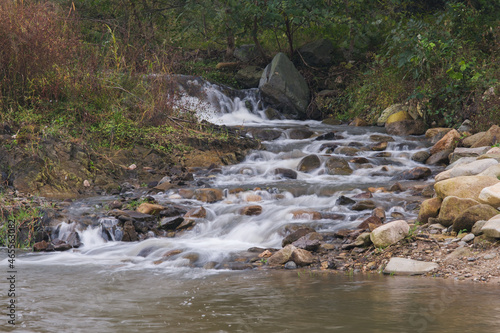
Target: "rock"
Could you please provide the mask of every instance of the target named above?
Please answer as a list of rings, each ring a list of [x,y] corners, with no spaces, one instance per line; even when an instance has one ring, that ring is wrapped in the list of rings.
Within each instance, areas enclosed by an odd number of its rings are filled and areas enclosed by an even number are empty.
[[[328,39],[319,39],[312,42],[306,44],[299,48],[298,51],[303,59],[307,65],[315,67],[322,67],[330,65],[332,62],[332,55],[334,51],[334,47],[332,42]]]
[[[469,120],[467,119],[463,121],[463,122],[458,129],[458,130],[460,133],[469,132],[472,130],[472,122]]]
[[[403,136],[416,135],[420,135],[424,134],[426,128],[425,123],[421,120],[416,120],[410,119],[412,120],[405,120],[388,123],[386,123],[385,128],[388,134],[393,135]]]
[[[300,210],[295,210],[291,212],[293,216],[291,217],[294,219],[299,219],[316,220],[320,220],[322,217],[321,213],[316,211],[304,209],[298,209]]]
[[[497,208],[500,207],[500,183],[494,184],[496,185],[486,187],[482,189],[478,197],[479,201],[481,202]]]
[[[389,261],[384,270],[384,274],[399,275],[419,275],[428,273],[438,268],[439,267],[438,263],[419,261],[411,259],[392,257]]]
[[[462,140],[462,145],[465,147],[471,147],[485,136],[486,132],[479,132],[475,134],[467,137]]]
[[[319,247],[321,244],[322,239],[323,241],[323,236],[316,232],[311,232],[300,238],[292,243],[292,245],[298,248],[307,250],[308,251],[316,251]]]
[[[370,150],[375,151],[382,151],[386,149],[387,149],[388,143],[386,142],[379,142],[378,144],[372,145],[370,146]]]
[[[271,266],[277,266],[282,265],[291,260],[292,254],[296,249],[294,245],[288,244],[290,245],[287,245],[283,248],[275,253],[270,257],[268,259],[267,264]]]
[[[331,175],[349,175],[353,172],[350,168],[348,162],[343,159],[339,157],[332,156],[326,161],[325,166],[327,170],[327,173]]]
[[[357,226],[357,229],[368,230],[372,231],[376,228],[382,225],[383,225],[381,219],[375,216],[370,216]]]
[[[357,154],[360,150],[360,149],[354,147],[344,146],[340,146],[334,150],[335,153],[340,155],[353,156]],[[340,157],[335,157],[335,156],[331,158],[335,158],[340,159]]]
[[[260,56],[260,54],[255,44],[247,44],[236,47],[233,54],[235,58],[244,63],[248,63],[251,62],[256,59]]]
[[[200,189],[195,189],[194,194],[196,200],[208,203],[211,203],[222,200],[223,196],[223,194],[222,190],[218,189],[210,188],[204,188]]]
[[[364,232],[357,237],[354,243],[355,246],[358,247],[362,247],[371,245],[370,232]]]
[[[471,233],[475,235],[476,236],[478,236],[482,234],[482,227],[488,222],[484,220],[480,220],[482,221],[477,221],[474,225],[471,230]]]
[[[425,137],[431,140],[431,143],[435,144],[437,142],[447,133],[453,129],[449,128],[429,128],[425,133]]]
[[[406,110],[401,110],[390,115],[385,122],[385,125],[406,120],[412,120],[412,118]]]
[[[315,232],[315,230],[311,228],[301,228],[297,230],[286,236],[282,241],[282,247],[286,247],[287,245],[291,244],[307,234]]]
[[[447,164],[449,161],[449,155],[454,151],[451,149],[447,149],[430,156],[425,162],[426,164],[430,165],[434,165]]]
[[[272,120],[278,120],[283,118],[281,114],[275,109],[271,107],[267,107],[265,111],[264,112],[267,119]]]
[[[286,269],[295,269],[297,268],[297,264],[293,261],[290,261],[286,262],[286,263],[284,267]]]
[[[122,241],[127,242],[131,242],[138,241],[138,236],[132,221],[125,221],[123,227],[123,234]]]
[[[292,253],[291,258],[297,265],[298,266],[306,266],[311,264],[314,262],[314,258],[312,254],[308,251],[303,249],[295,248]]]
[[[455,149],[456,145],[457,146],[461,136],[459,132],[454,129],[453,129],[447,133],[432,147],[430,151],[431,155],[438,153],[444,150],[451,149]]]
[[[196,207],[191,209],[185,214],[184,218],[205,218],[207,213],[205,208],[203,207]]]
[[[329,117],[323,120],[322,119],[322,124],[331,125],[341,125],[342,123],[343,122],[338,119],[333,117]]]
[[[235,80],[244,88],[257,88],[259,84],[261,76],[262,78],[263,69],[257,66],[248,66],[239,70],[235,75]]]
[[[239,214],[243,215],[252,216],[260,215],[262,212],[262,207],[258,205],[251,205],[253,206],[248,206],[244,207],[239,210]]]
[[[417,220],[418,221],[422,224],[424,224],[428,223],[429,218],[433,217],[437,217],[442,203],[442,199],[437,197],[435,198],[428,199],[424,201],[423,201],[420,207],[419,214]]]
[[[430,156],[429,152],[425,151],[418,151],[411,156],[411,160],[416,161],[414,162],[424,163]]]
[[[145,214],[153,215],[157,215],[166,207],[156,204],[155,204],[144,202],[145,203],[141,203],[136,209],[137,212]]]
[[[262,201],[262,197],[259,195],[251,193],[244,195],[244,197],[245,201],[250,202],[257,202]]]
[[[482,176],[462,176],[441,181],[435,184],[434,188],[438,197],[443,198],[447,196],[456,196],[462,198],[470,198],[478,201],[478,198],[481,191],[486,187],[494,185],[500,182],[498,179],[492,177]]]
[[[398,220],[396,221],[390,222],[379,227],[372,231],[370,235],[370,238],[375,247],[386,247],[391,245],[401,240],[408,235],[410,227],[406,221],[402,220]]]
[[[488,237],[496,238],[500,238],[500,214],[489,219],[484,225],[481,230],[484,235]]]
[[[500,212],[494,208],[488,205],[481,204],[474,206],[470,207],[464,210],[462,207],[461,211],[462,213],[454,220],[453,225],[453,230],[457,232],[464,230],[471,231],[473,226],[477,221],[484,220],[488,220],[496,215],[500,214]]]
[[[415,180],[426,179],[431,175],[431,171],[429,168],[425,167],[416,167],[410,170],[407,170],[394,177],[393,176],[393,180]]]
[[[376,207],[372,212],[372,216],[379,218],[381,222],[384,222],[386,218],[386,216],[384,208],[379,206],[380,207]]]
[[[361,200],[352,206],[351,209],[357,211],[368,210],[372,210],[376,207],[375,203],[371,200]]]
[[[352,199],[342,195],[336,200],[336,205],[350,205],[356,203],[356,201]]]
[[[180,224],[184,222],[184,218],[182,216],[178,216],[176,217],[166,217],[160,220],[160,224],[159,229],[164,230],[175,230]]]
[[[490,167],[499,163],[494,159],[485,159],[483,160],[479,160],[469,163],[459,165],[451,169],[442,172],[435,177],[435,181],[437,182],[448,179],[461,176],[471,176],[476,175],[484,171]]]
[[[184,218],[183,222],[176,227],[176,230],[183,230],[191,228],[196,224],[196,222],[194,218]]]
[[[355,157],[348,161],[351,163],[362,164],[366,164],[371,162],[367,159],[368,158],[363,157]]]
[[[274,171],[275,175],[279,175],[281,177],[291,179],[297,179],[297,172],[291,169],[283,168],[276,168]]]
[[[320,167],[321,166],[321,162],[318,156],[316,155],[309,155],[305,157],[299,162],[298,168],[297,166],[298,171],[305,172],[309,172]]]
[[[72,247],[73,248],[78,248],[82,245],[81,240],[79,235],[76,231],[72,231],[69,235],[66,240],[66,243]],[[103,231],[106,231],[106,228],[105,230],[103,226]],[[111,239],[111,237],[108,238]]]
[[[281,136],[282,132],[278,130],[266,129],[254,129],[250,131],[250,132],[255,139],[266,141],[271,141],[275,140]]]
[[[448,227],[452,225],[454,220],[466,209],[470,207],[478,205],[479,201],[468,198],[462,198],[454,196],[447,196],[442,202],[440,209],[438,220],[443,226]],[[439,199],[438,197],[433,199]]]
[[[355,117],[349,124],[349,126],[353,126],[358,127],[368,126],[369,125],[366,120],[363,119],[358,117]]]
[[[44,240],[40,241],[42,242],[38,242],[33,245],[33,250],[34,252],[38,252],[45,251],[47,248],[49,244]]]
[[[473,148],[486,146],[490,146],[490,147],[499,142],[500,142],[500,127],[497,125],[493,125],[480,139],[471,146]]]
[[[51,242],[52,247],[53,246],[54,251],[66,251],[71,249],[73,247],[62,240],[56,239]],[[50,246],[48,246],[46,250],[48,250]]]
[[[500,179],[500,163],[492,166],[490,166],[490,167],[479,174],[477,175],[481,176],[485,176],[492,177],[498,179]]]
[[[314,133],[314,132],[308,129],[302,128],[298,129],[292,129],[289,134],[289,138],[291,139],[298,140],[310,138]]]
[[[383,111],[382,112],[377,121],[377,126],[381,126],[380,127],[384,126],[389,117],[394,114],[401,112],[407,112],[408,110],[408,106],[404,106],[403,104],[395,104],[390,106]]]
[[[316,137],[314,140],[317,141],[333,140],[337,138],[336,133],[334,132],[329,132],[324,134],[323,134]]]
[[[474,240],[475,236],[473,233],[470,233],[468,234],[462,238],[462,241],[466,242],[470,242],[470,241]]]
[[[476,158],[486,153],[489,149],[489,147],[470,148],[466,148],[460,147],[459,148],[455,148],[453,152],[449,157],[450,157],[450,163],[453,163],[464,157],[476,157]]]
[[[259,88],[265,101],[269,103],[281,111],[288,117],[296,119],[297,118],[302,119],[306,118],[306,110],[309,104],[310,96],[310,92],[305,80],[284,53],[278,53],[269,65],[264,70],[259,84]]]

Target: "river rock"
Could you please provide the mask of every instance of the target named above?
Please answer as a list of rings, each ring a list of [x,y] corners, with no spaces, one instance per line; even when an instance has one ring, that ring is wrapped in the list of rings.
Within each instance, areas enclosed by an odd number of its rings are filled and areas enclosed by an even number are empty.
[[[318,156],[316,155],[309,155],[305,157],[299,162],[298,168],[297,166],[298,171],[305,172],[309,172],[320,167],[321,166],[321,162]]]
[[[259,88],[265,101],[274,106],[281,111],[288,117],[302,119],[306,118],[306,110],[309,104],[310,96],[310,92],[305,80],[284,53],[278,53],[273,59],[271,63],[265,68],[259,84]]]
[[[411,156],[411,160],[415,161],[416,162],[423,163],[430,157],[430,153],[426,151],[418,151]]]
[[[361,150],[359,149],[354,147],[346,146],[341,146],[337,148],[334,151],[336,154],[350,156],[354,156]],[[340,157],[335,157],[338,158]]]
[[[276,168],[274,171],[275,175],[279,175],[281,177],[291,179],[297,179],[297,172],[291,169],[283,168]]]
[[[266,141],[272,141],[277,139],[281,136],[282,132],[278,130],[268,129],[254,129],[250,131],[250,132],[255,139]]]
[[[326,161],[325,166],[327,170],[327,173],[331,175],[349,175],[353,172],[350,168],[348,162],[341,158],[340,157],[332,156]]]
[[[406,221],[402,220],[398,220],[396,221],[390,222],[379,227],[372,231],[370,235],[370,238],[375,247],[386,247],[391,245],[403,239],[408,235],[410,227]]]
[[[203,207],[196,207],[191,209],[185,214],[184,218],[205,218],[207,213],[205,208]]]
[[[431,143],[434,144],[444,137],[445,134],[452,130],[451,128],[429,128],[425,133],[425,137],[431,140]]]
[[[424,224],[428,223],[429,218],[433,217],[437,217],[442,203],[442,199],[437,197],[435,198],[428,199],[424,201],[423,201],[420,207],[419,214],[417,220],[418,221],[422,224]]]
[[[437,263],[420,261],[410,259],[394,257],[389,260],[389,261],[384,270],[384,274],[399,275],[419,275],[427,273],[432,271],[438,268],[439,266]]]
[[[47,248],[49,244],[49,243],[44,240],[40,241],[42,242],[38,242],[33,245],[33,250],[34,252],[38,252],[45,251]]]
[[[434,185],[434,188],[438,197],[443,198],[450,196],[456,196],[462,198],[469,198],[473,199],[477,201],[480,193],[484,188],[494,185],[500,182],[498,179],[492,177],[482,176],[462,176],[445,180],[438,182]]]
[[[311,264],[314,262],[314,258],[310,251],[298,248],[295,248],[292,253],[291,258],[297,265],[298,266],[306,266]]]
[[[349,124],[349,126],[353,126],[358,127],[368,126],[369,125],[365,119],[359,117],[355,117]]]
[[[455,149],[454,149],[453,153],[449,156],[450,159],[450,163],[453,163],[464,157],[476,157],[476,158],[488,152],[489,148],[489,147],[470,148],[466,148],[460,147]]]
[[[299,140],[310,138],[314,133],[314,132],[308,129],[304,128],[300,128],[298,129],[292,129],[289,134],[289,137],[290,139]]]
[[[284,247],[275,253],[270,257],[269,257],[267,261],[268,265],[273,266],[277,266],[282,265],[291,260],[292,254],[296,249],[294,245],[289,244]]]
[[[169,230],[167,231],[175,230],[180,224],[184,222],[184,218],[181,216],[178,216],[174,217],[166,217],[161,219],[159,229],[164,230]]]
[[[282,241],[282,247],[284,247],[296,241],[302,237],[310,233],[314,232],[316,231],[312,228],[307,227],[305,228],[301,228],[293,232],[285,237]]]
[[[372,231],[378,227],[383,225],[382,220],[379,218],[375,216],[371,216],[366,219],[359,225],[358,224],[357,229],[369,230]]]
[[[453,230],[457,232],[462,230],[466,230],[470,232],[473,226],[477,221],[484,220],[488,220],[496,215],[500,214],[500,212],[494,208],[488,205],[484,204],[480,204],[466,209],[465,212],[462,207],[462,213],[454,220],[453,225]]]
[[[497,208],[500,207],[500,183],[498,183],[492,186],[486,187],[483,189],[481,191],[478,198],[480,202],[490,205]]]
[[[132,221],[125,221],[123,227],[123,234],[122,241],[127,242],[131,242],[138,241],[138,236]]]
[[[351,207],[351,209],[356,211],[369,210],[373,210],[376,206],[373,200],[362,200],[360,201],[359,201]]]
[[[421,120],[406,119],[408,120],[397,121],[390,123],[386,123],[385,128],[388,134],[393,135],[403,136],[414,135],[420,135],[424,134],[425,130],[425,123]]]
[[[382,222],[384,222],[386,218],[385,208],[384,210],[384,208],[379,206],[380,207],[376,207],[372,212],[372,216],[379,218]]]
[[[393,176],[393,180],[417,180],[424,179],[428,178],[431,174],[431,170],[429,168],[425,167],[416,167],[410,170],[407,170],[394,177]]]
[[[487,169],[491,166],[498,164],[498,162],[494,159],[486,159],[482,160],[478,160],[468,163],[459,165],[451,169],[442,172],[435,177],[435,181],[437,182],[451,178],[462,176],[471,176],[479,174]]]
[[[321,145],[319,149],[319,152],[323,152],[321,151],[325,150],[324,154],[331,154],[338,146],[337,144],[331,143],[325,143]]]
[[[324,134],[323,134],[316,137],[314,140],[317,141],[333,140],[337,138],[337,136],[335,132],[329,132]]]
[[[239,210],[239,214],[243,215],[252,216],[260,215],[262,212],[262,207],[258,205],[251,205],[253,206],[248,206],[244,207]]]
[[[287,261],[284,267],[286,269],[295,269],[297,268],[297,264],[296,263],[292,261],[288,261],[288,263]]]
[[[496,238],[500,238],[500,215],[496,215],[488,220],[484,225],[481,230],[484,235],[488,237]]]
[[[477,175],[481,176],[485,176],[492,177],[498,179],[500,179],[500,163],[492,166],[490,166],[490,167],[479,174]]]
[[[452,129],[452,130],[445,134],[430,150],[431,155],[433,155],[444,150],[451,149],[455,149],[461,136],[459,132],[454,129]]]
[[[462,198],[454,196],[447,196],[442,202],[438,218],[439,223],[446,227],[452,226],[454,220],[467,208],[475,206],[479,204],[479,202],[475,200],[468,198]],[[439,199],[438,197],[433,199]]]
[[[467,137],[462,140],[462,145],[465,147],[471,147],[477,142],[483,138],[486,133],[487,132],[479,132],[477,133]]]
[[[319,39],[312,42],[306,44],[299,48],[298,51],[303,59],[309,66],[320,67],[329,66],[332,62],[332,55],[334,51],[334,47],[332,42],[328,39]]]
[[[321,213],[316,211],[305,209],[298,209],[300,210],[295,210],[291,212],[292,214],[292,218],[295,219],[299,219],[316,220],[320,220],[322,217]]]
[[[372,145],[370,146],[370,150],[375,151],[382,151],[386,149],[387,149],[388,143],[388,142],[383,141],[385,142],[380,142],[374,145]]]
[[[350,205],[356,203],[356,201],[352,199],[342,195],[336,200],[336,205]]]
[[[218,189],[210,188],[204,188],[200,189],[196,189],[194,193],[196,200],[204,202],[211,203],[222,200],[223,196],[223,194],[222,190]]]
[[[322,239],[323,241],[323,236],[320,234],[316,232],[311,232],[300,238],[292,243],[292,245],[298,248],[303,249],[309,251],[316,251],[319,247],[321,244]]]
[[[480,220],[482,221],[477,221],[473,226],[470,232],[476,236],[478,236],[482,234],[482,230],[483,226],[488,222],[484,220]]]
[[[196,224],[195,218],[184,218],[183,222],[176,227],[176,230],[183,230],[191,228]]]
[[[141,203],[137,208],[136,211],[140,213],[154,215],[158,215],[165,207],[161,205],[144,202],[145,203]]]
[[[257,66],[248,66],[239,70],[235,75],[235,80],[244,88],[257,88],[259,84],[261,76],[262,78],[263,69]]]
[[[490,147],[495,144],[500,142],[500,127],[497,125],[493,125],[484,135],[483,137],[476,142],[471,146],[473,148],[486,146],[490,146]]]
[[[436,165],[447,164],[449,161],[449,156],[453,151],[453,149],[448,149],[439,152],[430,156],[425,162],[426,164],[431,165]]]

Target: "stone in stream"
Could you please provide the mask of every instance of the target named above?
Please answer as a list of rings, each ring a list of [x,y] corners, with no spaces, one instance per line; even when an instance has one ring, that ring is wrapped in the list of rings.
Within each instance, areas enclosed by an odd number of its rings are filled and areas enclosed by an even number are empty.
[[[274,174],[277,175],[278,175],[284,178],[293,179],[297,179],[297,172],[291,169],[283,168],[277,168],[274,170]]]
[[[331,175],[349,175],[353,172],[350,168],[348,162],[341,158],[337,157],[330,157],[326,162],[325,166],[327,170],[327,173]]]
[[[411,156],[411,160],[415,161],[416,162],[423,163],[430,157],[430,153],[426,151],[418,151]]]
[[[384,270],[384,274],[399,275],[419,275],[431,272],[439,267],[438,263],[420,261],[409,259],[403,258],[393,257],[386,266]]]
[[[303,158],[299,163],[297,170],[303,172],[309,172],[320,167],[321,166],[321,162],[318,156],[313,154],[314,155],[309,155]]]
[[[314,258],[312,254],[308,251],[303,249],[297,248],[295,248],[292,253],[291,256],[291,260],[295,262],[298,266],[306,266],[311,264],[314,262]]]
[[[184,223],[184,218],[181,216],[178,216],[174,217],[166,217],[161,219],[159,229],[164,230],[175,230],[183,221]]]
[[[452,130],[446,133],[430,150],[431,155],[433,155],[445,150],[450,150],[448,149],[454,150],[458,144],[459,141],[461,136],[459,132],[457,130],[453,129]]]
[[[71,249],[72,247],[71,245],[59,239],[54,239],[51,243],[52,247],[53,245],[53,250],[58,251],[66,251]],[[48,249],[49,248],[45,249],[48,250]]]
[[[203,207],[195,207],[188,211],[184,216],[186,218],[205,218],[207,213],[205,208]]]
[[[286,263],[284,267],[286,269],[295,269],[297,268],[297,264],[293,261],[290,261],[286,262]]]
[[[312,232],[303,236],[297,240],[292,243],[292,245],[298,248],[303,249],[309,251],[316,251],[319,247],[321,244],[322,239],[323,241],[323,236],[320,234],[316,232]]]
[[[386,218],[385,208],[384,210],[384,208],[379,206],[380,207],[376,207],[372,212],[372,216],[377,217],[382,222],[384,222]]]
[[[469,233],[472,230],[473,226],[477,221],[484,220],[488,220],[496,215],[500,214],[500,212],[494,208],[488,205],[480,204],[468,208],[464,210],[462,207],[461,213],[453,222],[453,231],[459,232],[466,229]]]
[[[33,245],[33,250],[34,252],[38,252],[45,251],[47,248],[49,244],[49,243],[44,240],[40,241],[42,242],[38,242]]]
[[[298,219],[315,220],[319,220],[322,218],[322,214],[320,212],[307,209],[298,209],[300,210],[295,210],[291,212],[292,214],[292,219]]]
[[[305,228],[301,228],[293,232],[285,237],[282,241],[282,247],[284,247],[296,241],[302,237],[310,233],[314,232],[316,231],[312,228],[307,227]]]
[[[317,141],[332,140],[333,140],[337,138],[337,137],[335,132],[330,132],[320,135],[313,140]]]
[[[348,205],[355,204],[356,202],[356,201],[343,195],[341,195],[336,201],[335,205]]]
[[[372,231],[370,235],[370,238],[375,247],[386,247],[391,245],[403,239],[408,235],[410,227],[406,221],[402,220],[398,220],[396,221],[390,222],[379,227]]]
[[[394,177],[393,176],[393,180],[419,180],[428,178],[431,174],[431,170],[429,168],[425,167],[416,167],[410,170],[407,170]]]
[[[378,227],[383,225],[382,220],[379,218],[375,216],[370,216],[357,226],[357,229],[369,230],[372,231]]]
[[[453,149],[448,149],[439,152],[430,156],[425,162],[426,164],[431,165],[438,165],[447,164],[449,161],[449,156],[453,151]]]
[[[223,194],[222,190],[218,189],[210,188],[204,188],[200,189],[196,189],[194,192],[194,196],[196,197],[196,200],[204,202],[211,203],[222,200],[223,196]]]
[[[326,149],[325,153],[329,154],[333,152],[338,146],[337,144],[331,143],[325,143],[321,145],[319,149],[319,152],[321,152]]]
[[[294,245],[289,244],[284,247],[280,250],[275,253],[270,257],[268,259],[267,264],[271,266],[277,266],[282,265],[291,260],[292,252],[296,249]]]
[[[382,151],[387,149],[388,143],[386,142],[380,142],[376,144],[370,146],[370,150],[375,151]]]
[[[372,210],[376,207],[375,203],[371,200],[362,200],[358,202],[351,207],[352,210],[360,211],[365,210]]]
[[[314,132],[308,129],[302,128],[300,129],[294,129],[290,131],[289,136],[290,139],[298,140],[310,138],[314,133]]]
[[[338,147],[334,150],[335,154],[350,156],[354,156],[361,150],[359,149],[354,147],[348,146],[342,146]]]
[[[264,141],[272,141],[277,139],[281,136],[282,132],[278,130],[266,129],[253,129],[250,133],[252,134],[253,138]]]
[[[80,237],[78,233],[74,231],[72,231],[67,238],[66,243],[70,245],[70,246],[74,248],[78,248],[82,245]],[[105,229],[103,227],[103,230],[107,230]]]
[[[239,214],[243,215],[252,216],[260,215],[262,212],[262,207],[258,205],[251,205],[253,206],[248,206],[244,207],[239,210]]]
[[[385,135],[373,134],[368,138],[373,142],[393,142],[395,141],[393,137]]]
[[[145,203],[141,203],[136,209],[136,211],[140,213],[152,215],[156,215],[160,213],[165,207],[157,204],[147,203],[149,202],[143,202]]]
[[[134,225],[132,221],[125,221],[123,227],[123,232],[122,241],[127,242],[134,242],[138,240],[138,236]]]

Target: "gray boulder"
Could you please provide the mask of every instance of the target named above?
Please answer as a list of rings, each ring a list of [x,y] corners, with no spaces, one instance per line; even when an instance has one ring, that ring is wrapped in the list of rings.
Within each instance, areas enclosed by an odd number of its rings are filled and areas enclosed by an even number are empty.
[[[249,66],[241,69],[236,73],[235,78],[238,83],[242,85],[243,88],[257,88],[259,84],[261,76],[262,76],[263,69],[257,66]]]
[[[283,113],[286,117],[296,119],[302,119],[306,118],[306,112],[310,99],[310,91],[305,80],[284,53],[278,53],[273,59],[271,63],[265,68],[259,83],[259,88],[264,100],[272,105]]]

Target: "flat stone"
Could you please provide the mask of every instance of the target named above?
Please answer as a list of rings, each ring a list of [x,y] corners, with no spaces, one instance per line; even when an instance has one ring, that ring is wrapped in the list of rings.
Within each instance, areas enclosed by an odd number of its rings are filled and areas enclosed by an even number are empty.
[[[418,275],[425,274],[434,270],[439,267],[438,263],[419,261],[411,259],[392,257],[386,266],[384,270],[384,274],[399,275]]]
[[[462,176],[471,176],[476,175],[484,171],[490,167],[499,163],[494,159],[484,159],[482,160],[478,160],[468,163],[459,165],[451,169],[442,172],[435,177],[435,181],[438,182],[447,179]]]

